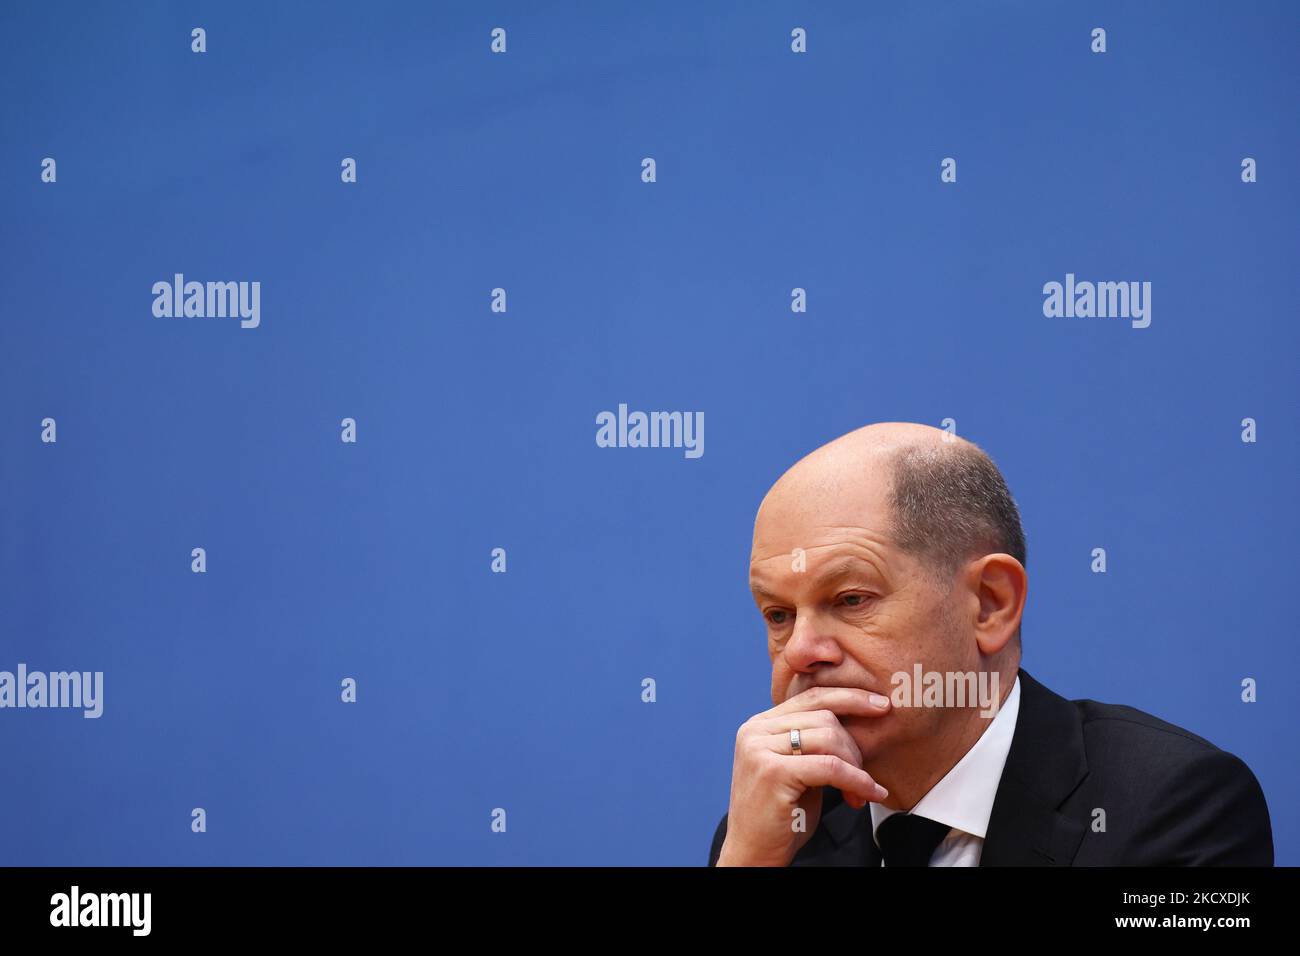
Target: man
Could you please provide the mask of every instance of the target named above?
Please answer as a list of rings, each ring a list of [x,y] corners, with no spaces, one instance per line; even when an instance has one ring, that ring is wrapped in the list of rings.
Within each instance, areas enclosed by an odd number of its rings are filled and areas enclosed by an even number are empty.
[[[713,838],[708,865],[992,866],[1001,865],[1273,865],[1269,812],[1260,786],[1244,762],[1196,735],[1131,707],[1063,699],[1021,669],[1020,625],[1027,593],[1025,541],[1017,508],[995,463],[974,444],[938,429],[910,423],[881,423],[853,431],[806,456],[781,477],[761,503],[754,529],[749,581],[767,630],[774,707],[747,720],[737,734],[730,802]]]

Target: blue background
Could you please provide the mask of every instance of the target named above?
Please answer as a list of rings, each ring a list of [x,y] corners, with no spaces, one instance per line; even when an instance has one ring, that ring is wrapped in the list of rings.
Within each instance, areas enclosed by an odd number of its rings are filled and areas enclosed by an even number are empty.
[[[771,702],[764,629],[747,591],[748,542],[758,499],[784,469],[813,447],[869,421],[955,422],[1000,464],[1021,507],[1030,546],[1024,667],[1059,693],[1140,706],[1245,758],[1271,804],[1278,863],[1299,864],[1296,671],[1297,243],[1296,3],[892,3],[5,3],[0,14],[0,600],[0,669],[105,671],[105,711],[0,711],[0,862],[11,864],[701,864],[727,802],[735,728]],[[595,414],[618,407],[706,412],[705,454],[596,447]],[[173,276],[262,282],[262,324],[152,316],[152,284]],[[1044,318],[1042,285],[1066,276],[1152,282],[1152,321]],[[789,52],[793,27],[809,30],[809,54]],[[1259,680],[1259,702],[1239,702],[1242,677]],[[358,703],[339,702],[342,677],[359,680]],[[190,573],[191,548],[207,548],[208,574]],[[488,52],[495,26],[508,29],[508,54]],[[1089,572],[1092,548],[1107,548],[1109,573]],[[490,573],[492,548],[508,549],[508,574]],[[190,52],[191,27],[207,28],[208,53]],[[342,157],[357,158],[359,182],[340,183]],[[1108,30],[1108,53],[1089,52],[1092,27]],[[939,182],[942,158],[958,159],[958,183]],[[808,289],[808,314],[789,311],[793,287]],[[340,442],[341,418],[358,420],[358,444]],[[43,417],[58,420],[58,444],[40,443]],[[1240,182],[1244,156],[1259,161],[1259,183]],[[191,808],[207,809],[208,833],[190,832]],[[507,834],[490,832],[492,807],[508,810]],[[1259,421],[1258,444],[1240,442],[1245,416]],[[58,160],[58,183],[39,182],[45,156]],[[509,312],[488,309],[495,286],[507,288]],[[640,182],[644,156],[657,159],[657,183]],[[644,676],[658,681],[658,702],[640,701]]]

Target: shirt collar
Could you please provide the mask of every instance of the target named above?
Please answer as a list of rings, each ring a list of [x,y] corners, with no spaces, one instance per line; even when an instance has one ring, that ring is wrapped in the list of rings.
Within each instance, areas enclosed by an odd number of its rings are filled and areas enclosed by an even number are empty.
[[[997,713],[976,742],[948,773],[925,794],[911,812],[981,838],[985,836],[995,797],[1017,723],[1020,687],[1017,674],[1010,692]],[[868,803],[873,829],[873,840],[881,822],[897,811],[877,803]]]

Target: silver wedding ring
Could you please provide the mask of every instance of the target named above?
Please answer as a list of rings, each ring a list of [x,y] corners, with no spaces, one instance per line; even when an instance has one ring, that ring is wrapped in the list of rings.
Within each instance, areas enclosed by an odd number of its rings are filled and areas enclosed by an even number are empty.
[[[802,755],[800,732],[798,729],[790,729],[790,741],[793,755]]]

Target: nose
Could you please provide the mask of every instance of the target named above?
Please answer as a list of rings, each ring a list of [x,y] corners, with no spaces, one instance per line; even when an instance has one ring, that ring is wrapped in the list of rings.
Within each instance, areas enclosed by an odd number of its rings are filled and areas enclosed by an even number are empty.
[[[827,622],[813,611],[804,612],[800,611],[796,615],[791,635],[783,650],[787,665],[794,671],[810,672],[820,665],[837,665],[842,662],[843,656],[839,643],[829,629]]]

